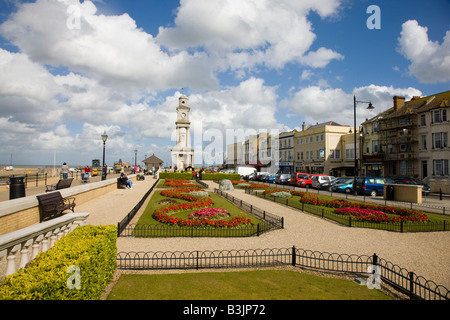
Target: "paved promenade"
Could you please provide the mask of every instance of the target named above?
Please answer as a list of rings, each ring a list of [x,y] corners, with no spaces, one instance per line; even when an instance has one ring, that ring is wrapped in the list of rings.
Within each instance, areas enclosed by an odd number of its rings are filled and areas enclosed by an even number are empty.
[[[228,250],[232,249],[287,248],[294,245],[298,248],[315,251],[344,254],[371,255],[375,253],[384,259],[435,282],[450,288],[450,255],[448,250],[450,243],[450,232],[418,233],[400,233],[368,229],[352,228],[345,227],[276,203],[245,194],[243,190],[236,190],[229,193],[236,197],[276,215],[285,217],[285,228],[268,233],[259,237],[243,238],[175,238],[149,239],[127,238],[119,238],[117,244],[119,252],[162,251]],[[88,223],[94,225],[102,225],[117,224],[138,202],[156,181],[151,176],[147,176],[145,181],[136,181],[132,190],[118,189],[76,207],[76,212],[90,212]],[[209,182],[209,192],[218,186],[215,182]],[[142,213],[143,207],[138,214]]]

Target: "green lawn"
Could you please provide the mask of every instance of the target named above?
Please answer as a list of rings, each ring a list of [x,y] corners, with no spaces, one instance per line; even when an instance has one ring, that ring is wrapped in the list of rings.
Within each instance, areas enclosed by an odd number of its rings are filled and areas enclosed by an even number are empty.
[[[189,273],[175,274],[143,275],[129,275],[123,274],[108,296],[108,300],[391,300],[392,298],[375,289],[370,289],[366,286],[360,285],[348,280],[326,278],[290,271],[259,270],[259,271],[223,272]]]
[[[155,191],[146,208],[137,223],[133,231],[133,235],[137,237],[163,237],[178,236],[183,237],[187,236],[192,237],[203,237],[207,236],[216,237],[243,237],[255,235],[258,232],[264,232],[270,227],[254,216],[247,213],[223,198],[213,193],[208,193],[213,202],[212,208],[221,208],[227,210],[230,216],[224,220],[229,220],[235,217],[244,217],[251,220],[251,224],[247,224],[231,228],[222,228],[206,227],[202,228],[173,226],[159,222],[153,216],[154,210],[162,206],[161,201],[168,200],[174,200],[180,204],[189,202],[185,200],[177,198],[175,199],[163,196],[160,191]],[[175,218],[187,219],[190,214],[197,210],[187,210],[185,211],[175,212],[169,215]]]

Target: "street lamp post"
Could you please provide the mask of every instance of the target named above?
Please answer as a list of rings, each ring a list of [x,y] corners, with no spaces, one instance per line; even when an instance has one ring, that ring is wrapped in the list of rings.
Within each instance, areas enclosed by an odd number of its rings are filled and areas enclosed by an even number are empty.
[[[362,101],[358,101],[356,100],[356,96],[354,96],[354,179],[352,188],[353,190],[353,194],[356,195],[357,193],[356,183],[358,174],[358,164],[356,148],[357,142],[356,120],[356,104],[359,103],[367,103],[369,104],[367,108],[369,110],[373,110],[374,108],[371,102]]]
[[[103,135],[101,135],[103,143],[103,157],[102,174],[102,180],[106,180],[106,171],[104,170],[105,164],[105,146],[108,136],[108,134],[107,136],[105,131]]]
[[[138,150],[136,149],[134,150],[135,154],[135,168],[137,165],[137,154]]]

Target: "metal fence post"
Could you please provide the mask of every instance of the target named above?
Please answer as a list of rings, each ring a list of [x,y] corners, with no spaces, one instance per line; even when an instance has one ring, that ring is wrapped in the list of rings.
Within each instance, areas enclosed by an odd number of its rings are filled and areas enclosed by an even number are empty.
[[[408,277],[409,275],[409,284],[410,288],[409,289],[410,298],[411,300],[414,294],[414,274],[413,272],[409,272]]]
[[[353,226],[352,225],[351,220],[352,222],[352,218],[350,215],[349,217],[349,227]]]
[[[292,266],[294,266],[296,265],[296,249],[294,245],[292,248],[292,262],[291,260]]]

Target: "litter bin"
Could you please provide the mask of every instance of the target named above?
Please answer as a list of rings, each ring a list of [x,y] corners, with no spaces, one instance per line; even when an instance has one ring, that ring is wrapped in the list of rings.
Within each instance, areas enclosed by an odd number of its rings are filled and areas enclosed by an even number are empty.
[[[386,190],[386,200],[394,200],[394,186],[392,185],[387,185]]]
[[[10,177],[10,200],[19,198],[24,197],[25,197],[25,186],[24,181],[25,177]]]

